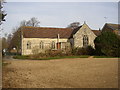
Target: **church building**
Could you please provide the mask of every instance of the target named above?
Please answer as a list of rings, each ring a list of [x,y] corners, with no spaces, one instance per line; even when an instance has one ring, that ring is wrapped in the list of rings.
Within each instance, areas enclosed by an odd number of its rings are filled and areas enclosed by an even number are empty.
[[[93,49],[95,45],[94,44],[94,40],[99,34],[100,36],[101,31],[99,30],[92,30],[85,22],[83,25],[79,26],[79,27],[74,29],[68,28],[55,28],[39,27],[32,27],[28,26],[22,27],[22,38],[21,43],[22,41],[21,47],[22,51],[22,55],[27,55],[34,54],[34,52],[36,53],[45,52],[47,50],[65,50],[69,48],[78,47],[85,47],[89,45],[93,47]]]

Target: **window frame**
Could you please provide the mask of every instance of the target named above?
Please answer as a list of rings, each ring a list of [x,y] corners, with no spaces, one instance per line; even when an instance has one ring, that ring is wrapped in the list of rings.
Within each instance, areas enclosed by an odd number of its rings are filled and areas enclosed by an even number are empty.
[[[84,47],[88,46],[89,42],[89,39],[87,35],[84,35],[83,38],[83,47]]]
[[[52,41],[51,45],[51,49],[55,49],[55,41]]]

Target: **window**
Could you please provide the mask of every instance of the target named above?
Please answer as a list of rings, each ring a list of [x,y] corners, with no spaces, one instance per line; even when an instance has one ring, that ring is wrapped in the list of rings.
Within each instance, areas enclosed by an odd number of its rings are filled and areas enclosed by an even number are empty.
[[[29,40],[27,43],[27,49],[31,49],[31,42]]]
[[[55,49],[55,42],[53,40],[51,48],[54,49]]]
[[[57,45],[57,49],[61,49],[61,42],[58,42]]]
[[[43,49],[44,48],[44,44],[41,40],[40,45],[40,49]]]
[[[83,47],[89,46],[88,45],[88,37],[89,36],[85,35],[83,37]]]

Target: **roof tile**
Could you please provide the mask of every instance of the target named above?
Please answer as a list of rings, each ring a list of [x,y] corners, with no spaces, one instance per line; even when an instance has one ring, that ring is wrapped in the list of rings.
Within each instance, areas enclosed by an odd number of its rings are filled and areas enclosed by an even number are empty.
[[[57,38],[58,33],[60,37],[61,38],[70,38],[71,34],[73,30],[69,28],[51,28],[37,27],[29,27],[25,26],[27,27],[22,27],[23,36],[26,38]]]

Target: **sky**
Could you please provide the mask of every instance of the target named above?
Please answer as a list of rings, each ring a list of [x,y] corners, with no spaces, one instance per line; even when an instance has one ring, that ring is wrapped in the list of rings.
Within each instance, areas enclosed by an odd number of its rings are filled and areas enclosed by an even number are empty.
[[[19,26],[20,22],[24,20],[28,20],[33,17],[36,17],[40,22],[40,27],[58,27],[63,28],[67,27],[70,23],[75,22],[80,22],[81,26],[86,20],[86,22],[90,28],[94,30],[98,30],[98,29],[103,27],[105,23],[118,23],[118,2],[8,2],[4,4],[4,9],[7,14],[6,18],[5,16],[6,21],[4,23],[3,21],[2,30],[3,28],[2,35],[3,35],[6,33],[12,33],[14,28],[18,26]],[[107,17],[106,19],[104,18]]]

